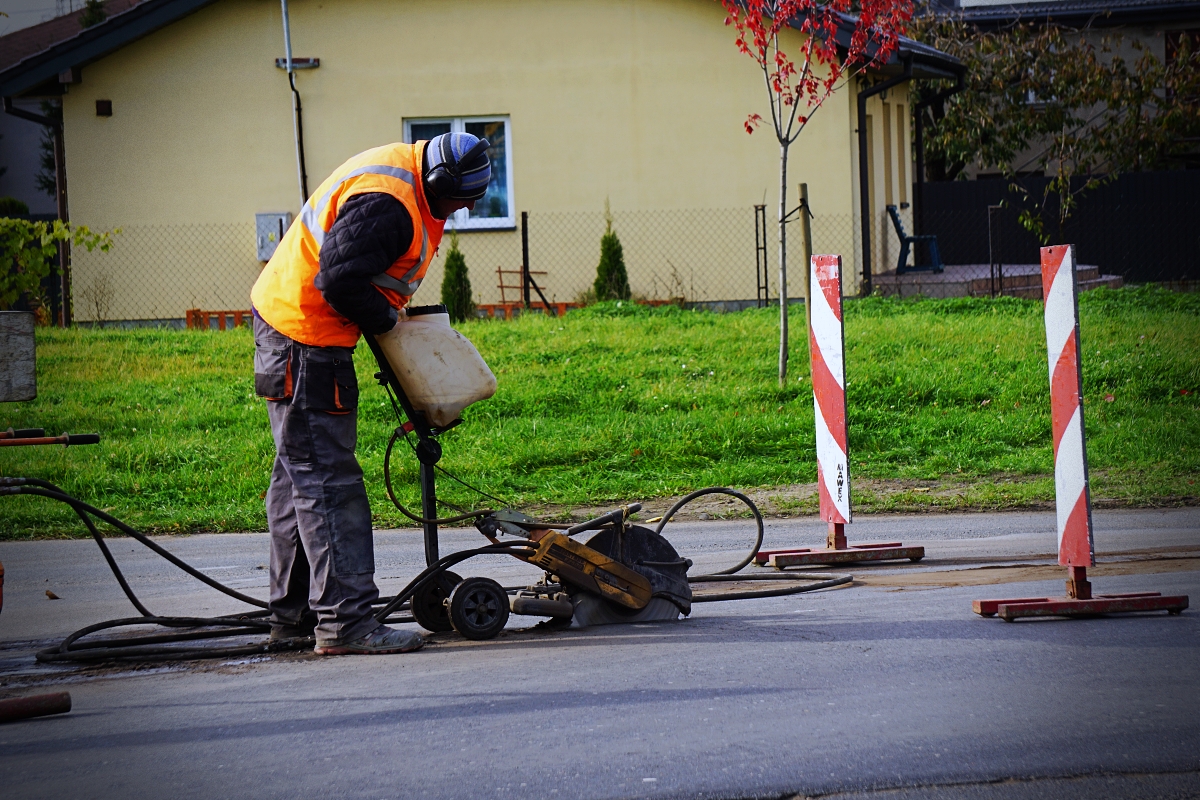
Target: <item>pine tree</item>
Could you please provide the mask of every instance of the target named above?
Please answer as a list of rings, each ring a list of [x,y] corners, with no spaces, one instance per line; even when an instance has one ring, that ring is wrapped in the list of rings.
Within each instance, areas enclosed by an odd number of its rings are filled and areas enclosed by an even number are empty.
[[[623,249],[619,239],[612,226],[612,216],[607,199],[605,209],[606,230],[601,240],[601,251],[594,288],[597,301],[630,299],[631,293],[623,256]]]
[[[450,233],[450,248],[446,256],[441,292],[442,303],[446,306],[452,322],[460,322],[474,316],[475,306],[472,297],[472,290],[465,259],[458,246],[458,237],[453,229]]]

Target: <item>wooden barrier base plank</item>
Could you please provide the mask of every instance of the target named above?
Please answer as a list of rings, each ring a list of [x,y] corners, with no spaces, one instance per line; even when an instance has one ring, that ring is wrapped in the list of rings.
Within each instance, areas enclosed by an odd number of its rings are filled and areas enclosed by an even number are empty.
[[[919,561],[925,554],[924,547],[906,547],[889,544],[887,545],[858,545],[850,546],[845,549],[819,549],[771,553],[766,563],[777,569],[807,565],[824,565],[897,560]]]
[[[766,565],[772,555],[783,554],[801,554],[814,552],[813,548],[787,548],[789,549],[773,550],[769,551],[761,550],[754,556],[754,563],[760,566]],[[897,542],[888,542],[886,543],[870,543],[848,546],[857,549],[880,548],[890,548],[901,547],[903,543]]]
[[[973,612],[983,616],[997,616],[1010,622],[1022,617],[1052,616],[1073,617],[1087,617],[1109,614],[1166,611],[1170,614],[1179,614],[1188,607],[1188,596],[1164,596],[1156,592],[1098,595],[1089,599],[1078,599],[1066,597],[1050,597],[989,600],[977,600],[973,602]]]

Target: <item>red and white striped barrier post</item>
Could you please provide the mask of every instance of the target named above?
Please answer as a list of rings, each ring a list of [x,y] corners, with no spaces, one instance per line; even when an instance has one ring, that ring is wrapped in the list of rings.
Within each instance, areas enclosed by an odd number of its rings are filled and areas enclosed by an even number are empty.
[[[1045,323],[1050,382],[1059,564],[1069,568],[1068,596],[1087,600],[1091,595],[1085,569],[1095,564],[1083,413],[1082,378],[1078,316],[1078,291],[1075,278],[1074,246],[1068,245],[1042,248],[1041,253]]]
[[[811,260],[811,309],[809,331],[809,344],[816,438],[819,515],[829,526],[827,549],[846,549],[845,524],[851,522],[847,416],[845,394],[844,333],[841,284],[841,258],[833,255],[814,255]]]
[[[1075,251],[1073,244],[1041,248],[1041,262],[1051,402],[1059,564],[1068,568],[1067,597],[974,601],[974,611],[985,616],[997,615],[1009,622],[1023,616],[1083,616],[1107,613],[1164,610],[1176,615],[1188,606],[1187,596],[1163,597],[1158,592],[1093,596],[1086,569],[1095,565],[1083,407],[1083,392]]]
[[[759,552],[755,561],[780,568],[808,564],[824,564],[903,559],[918,560],[925,555],[922,547],[905,547],[895,542],[848,546],[844,526],[852,521],[845,384],[841,257],[837,255],[814,255],[811,260],[809,345],[814,402],[818,475],[819,515],[829,525],[826,550],[803,549]]]

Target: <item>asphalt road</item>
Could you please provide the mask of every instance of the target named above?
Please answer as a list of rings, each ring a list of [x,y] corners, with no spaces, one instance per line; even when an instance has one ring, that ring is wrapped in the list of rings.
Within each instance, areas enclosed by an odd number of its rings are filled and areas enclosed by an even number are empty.
[[[325,658],[299,654],[211,663],[92,671],[34,666],[29,654],[43,641],[97,620],[131,613],[91,542],[0,543],[7,574],[0,628],[0,691],[16,695],[65,688],[75,699],[71,714],[0,726],[0,787],[12,797],[295,797],[712,798],[813,796],[911,798],[1200,797],[1200,613],[1007,623],[971,614],[972,598],[1061,593],[1061,580],[944,588],[859,585],[797,596],[700,605],[680,623],[608,627],[551,634],[512,630],[493,642],[473,643],[445,635],[418,654]],[[852,527],[853,540],[888,539],[928,547],[920,566],[858,567],[856,575],[888,575],[914,569],[940,571],[1010,563],[1048,563],[1053,549],[1052,513],[867,517]],[[1127,561],[1158,549],[1176,558],[1200,554],[1200,511],[1097,512],[1097,553],[1102,563]],[[265,538],[256,534],[164,538],[167,547],[253,595],[265,588]],[[148,606],[164,613],[226,613],[236,605],[138,553],[116,548]],[[666,532],[685,554],[707,569],[735,560],[749,533],[744,523],[695,523]],[[1154,590],[1200,598],[1200,572],[1163,560],[1138,573],[1094,579],[1099,592]],[[378,534],[378,570],[384,591],[401,586],[420,564],[418,539],[409,532]],[[801,520],[772,522],[765,547],[818,543],[820,524]],[[474,571],[514,580],[533,573],[512,559],[479,564]],[[445,550],[477,542],[466,533],[450,533]]]

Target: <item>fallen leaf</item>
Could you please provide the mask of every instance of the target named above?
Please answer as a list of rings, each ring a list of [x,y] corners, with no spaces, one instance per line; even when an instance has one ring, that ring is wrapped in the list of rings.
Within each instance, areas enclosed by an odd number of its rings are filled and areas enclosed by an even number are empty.
[[[45,595],[51,600],[57,600],[62,599],[53,592],[49,590],[45,590]]]

